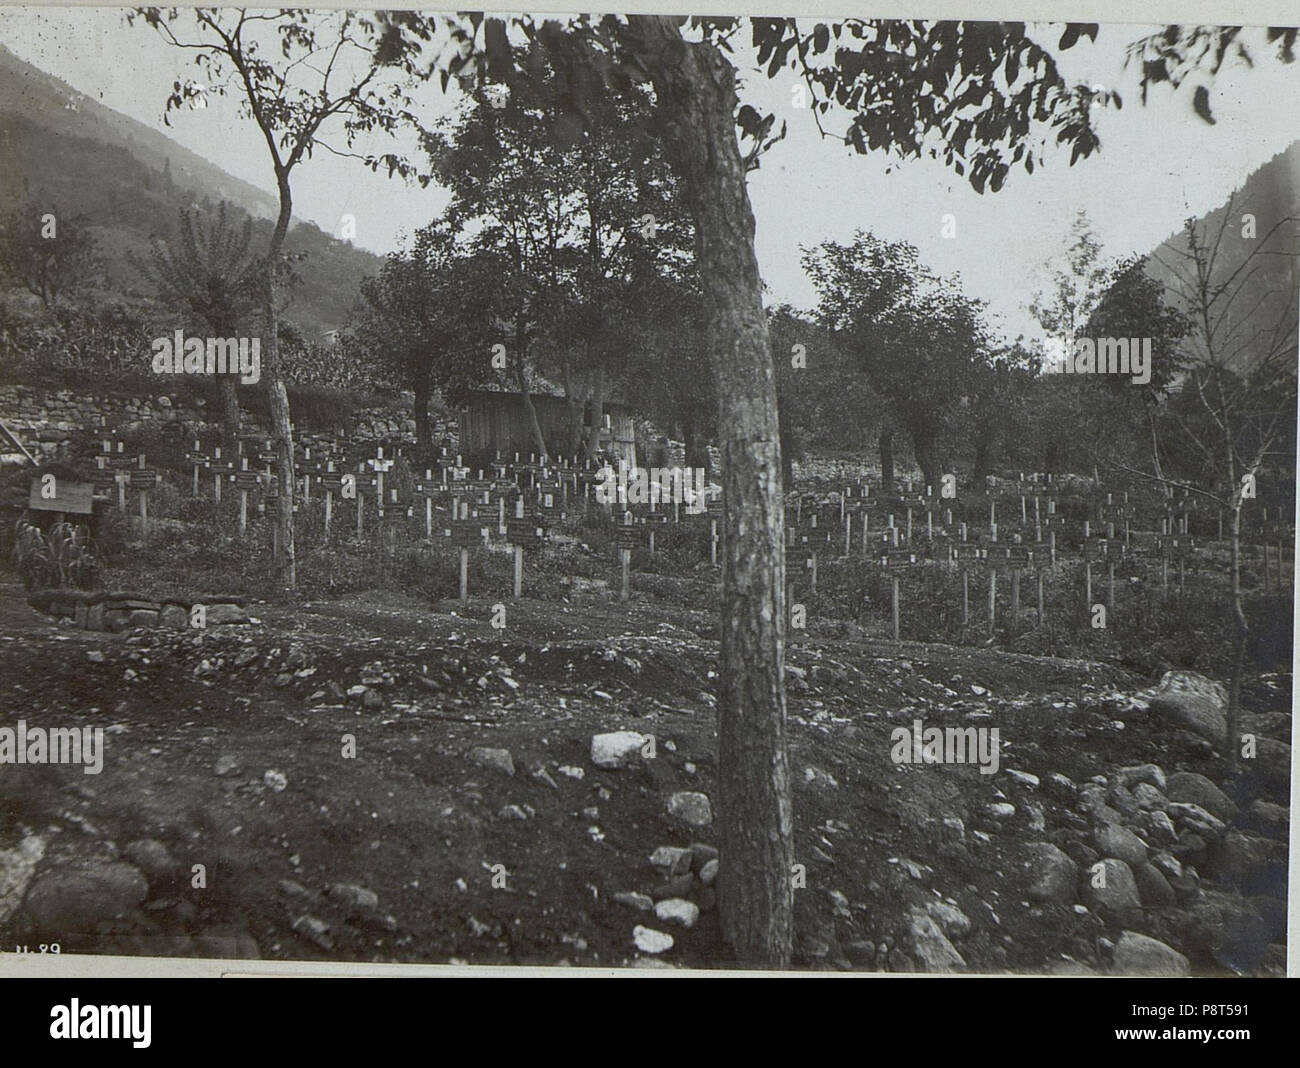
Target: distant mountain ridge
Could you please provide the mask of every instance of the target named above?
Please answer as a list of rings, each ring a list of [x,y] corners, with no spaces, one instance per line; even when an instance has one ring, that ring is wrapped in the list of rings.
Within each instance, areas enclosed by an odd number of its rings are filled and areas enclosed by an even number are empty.
[[[141,291],[142,281],[126,261],[129,254],[147,252],[150,235],[171,232],[181,209],[197,203],[213,207],[224,199],[234,208],[237,222],[247,215],[254,219],[255,240],[264,242],[279,204],[272,194],[234,176],[156,130],[103,105],[0,46],[0,200],[7,210],[33,199],[67,214],[88,216],[105,260],[104,287],[124,294]],[[344,325],[362,277],[379,272],[383,258],[331,237],[314,224],[295,219],[285,250],[308,254],[297,270],[303,279],[285,316],[311,337]]]
[[[1273,322],[1289,300],[1293,298],[1300,283],[1300,141],[1295,142],[1254,171],[1226,201],[1195,219],[1203,240],[1213,242],[1223,229],[1212,283],[1223,283],[1280,222],[1267,245],[1268,255],[1257,256],[1251,268],[1256,270],[1234,305],[1239,309],[1253,309],[1251,315],[1261,326]],[[1185,231],[1178,231],[1151,252],[1146,273],[1173,289],[1180,287],[1175,271],[1187,274],[1192,265],[1185,255],[1188,247]],[[1246,351],[1241,362],[1249,362],[1250,352]],[[1232,216],[1224,221],[1230,205]]]

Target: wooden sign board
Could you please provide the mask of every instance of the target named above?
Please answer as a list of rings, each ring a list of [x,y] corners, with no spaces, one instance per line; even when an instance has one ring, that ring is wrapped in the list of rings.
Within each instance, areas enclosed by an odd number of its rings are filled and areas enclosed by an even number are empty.
[[[133,489],[147,491],[156,487],[158,480],[157,471],[146,469],[132,469],[130,473],[130,484]]]
[[[451,526],[451,533],[453,544],[461,548],[472,548],[481,544],[484,538],[485,527],[477,520],[455,520]]]
[[[235,473],[235,483],[238,488],[245,491],[257,489],[261,482],[261,476],[259,472],[253,471],[244,471],[242,470]]]
[[[90,482],[76,482],[64,479],[54,479],[53,484],[54,497],[48,498],[42,496],[42,479],[36,478],[31,482],[28,506],[30,510],[61,512],[80,515],[90,515],[93,510],[93,496],[96,483]],[[112,485],[111,477],[108,485]]]
[[[633,526],[620,526],[615,528],[615,545],[621,549],[632,549],[638,547],[641,543],[641,532],[639,527]]]
[[[544,527],[529,518],[517,518],[513,517],[507,519],[507,541],[512,544],[527,547],[534,547],[540,544],[544,538]]]

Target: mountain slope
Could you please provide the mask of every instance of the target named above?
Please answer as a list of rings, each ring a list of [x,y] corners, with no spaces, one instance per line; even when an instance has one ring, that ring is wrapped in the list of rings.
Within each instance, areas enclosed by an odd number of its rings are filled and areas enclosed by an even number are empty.
[[[1201,242],[1213,245],[1221,233],[1211,285],[1224,285],[1257,247],[1262,252],[1233,284],[1243,287],[1231,305],[1240,314],[1250,316],[1251,329],[1271,328],[1295,296],[1300,275],[1300,140],[1253,172],[1227,202],[1195,219]],[[1146,272],[1170,288],[1166,301],[1178,304],[1177,295],[1188,290],[1187,281],[1195,278],[1194,264],[1188,257],[1187,234],[1183,231],[1172,235],[1151,253]],[[1256,353],[1247,345],[1236,362],[1249,364]]]
[[[103,288],[125,294],[141,291],[141,280],[127,262],[128,254],[147,251],[150,235],[170,233],[182,208],[228,201],[239,223],[246,214],[254,217],[255,242],[265,242],[277,204],[273,195],[233,176],[155,130],[102,105],[0,46],[0,201],[5,211],[30,202],[67,216],[87,215],[105,261]],[[378,272],[382,259],[331,237],[313,224],[298,221],[290,232],[285,251],[307,255],[298,268],[302,281],[285,316],[310,336],[340,326],[346,319],[362,276]]]

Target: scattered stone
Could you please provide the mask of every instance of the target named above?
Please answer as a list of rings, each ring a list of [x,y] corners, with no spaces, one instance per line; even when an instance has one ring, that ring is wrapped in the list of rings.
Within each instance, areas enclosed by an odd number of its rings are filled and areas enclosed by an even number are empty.
[[[699,842],[690,844],[693,860],[692,868],[698,873],[708,861],[719,858],[718,848]]]
[[[1166,796],[1156,787],[1147,783],[1139,783],[1132,789],[1132,795],[1139,809],[1146,811],[1163,811],[1168,802]]]
[[[1193,772],[1178,772],[1170,777],[1166,794],[1170,801],[1188,803],[1198,806],[1221,821],[1227,822],[1234,818],[1237,813],[1237,807],[1217,785],[1204,775]]]
[[[1146,825],[1153,840],[1167,844],[1176,841],[1177,836],[1173,823],[1166,811],[1160,810],[1146,813]]]
[[[668,800],[668,814],[679,819],[693,827],[702,827],[709,826],[713,820],[710,802],[707,795],[699,792],[678,792],[671,795]]]
[[[322,949],[331,950],[335,947],[329,932],[329,926],[319,918],[305,914],[293,920],[292,929],[302,935]]]
[[[1053,773],[1048,778],[1045,789],[1052,797],[1067,803],[1073,802],[1078,792],[1078,787],[1070,778],[1060,773]]]
[[[35,871],[45,852],[45,841],[38,836],[28,835],[12,849],[0,850],[0,923],[4,923],[21,902]]]
[[[1285,847],[1266,838],[1257,837],[1235,829],[1227,833],[1210,847],[1208,858],[1210,866],[1207,870],[1217,881],[1235,886],[1252,887],[1267,879],[1271,865],[1276,862],[1277,882],[1285,886]]]
[[[654,907],[656,918],[665,923],[674,923],[689,929],[694,926],[698,918],[700,911],[699,907],[691,901],[679,898],[669,898],[658,901]]]
[[[25,908],[40,929],[69,932],[92,932],[100,921],[113,919],[139,906],[148,895],[148,884],[138,869],[126,863],[100,860],[66,860],[43,874],[31,884],[24,902]]]
[[[1166,791],[1166,777],[1162,768],[1155,764],[1149,763],[1140,765],[1120,768],[1114,774],[1115,782],[1126,789],[1133,790],[1136,785],[1144,783],[1162,791]]]
[[[507,748],[475,747],[469,751],[468,758],[471,762],[479,766],[502,772],[509,776],[514,776],[515,770],[512,755]]]
[[[274,770],[268,770],[264,773],[263,782],[268,788],[277,793],[285,790],[288,784],[287,777],[281,772]]]
[[[165,604],[159,614],[159,622],[162,626],[176,630],[185,630],[189,628],[190,618],[189,612],[182,606],[177,604]]]
[[[558,772],[574,780],[582,780],[585,776],[585,769],[578,767],[565,765],[557,768]]]
[[[1092,909],[1121,921],[1137,916],[1141,903],[1135,879],[1129,866],[1117,858],[1105,858],[1097,863],[1103,866],[1102,873],[1096,873],[1093,869],[1085,870],[1082,879],[1082,901]],[[1104,879],[1098,880],[1098,874],[1104,873]],[[1098,881],[1105,882],[1102,886],[1095,885]]]
[[[1190,974],[1190,966],[1187,958],[1166,944],[1155,939],[1132,931],[1124,930],[1114,948],[1113,960],[1114,970],[1124,975],[1159,976],[1186,976]]]
[[[609,769],[628,767],[640,762],[642,748],[647,742],[646,737],[635,731],[619,731],[608,733],[593,735],[591,739],[590,757],[593,763],[598,767]]]
[[[257,943],[248,931],[241,927],[225,925],[214,927],[194,936],[194,943],[198,956],[209,959],[237,959],[252,960],[261,959],[262,953]]]
[[[215,773],[219,776],[225,776],[238,771],[240,766],[238,758],[230,754],[224,754],[217,759],[214,767]]]
[[[912,954],[921,965],[924,971],[932,973],[946,973],[965,969],[965,961],[957,951],[930,915],[920,910],[913,910],[909,916],[909,931],[912,943]]]
[[[1173,907],[1177,900],[1175,892],[1159,869],[1148,862],[1133,869],[1133,874],[1143,905],[1150,907]]]
[[[675,876],[691,872],[694,857],[691,849],[669,846],[659,846],[650,857],[650,863],[666,876]]]
[[[692,893],[696,887],[696,881],[694,875],[686,874],[669,880],[663,884],[655,887],[650,891],[650,895],[655,902],[671,898],[684,897]]]
[[[245,624],[250,623],[250,618],[243,608],[235,604],[209,604],[206,608],[206,622],[208,626],[227,624]]]
[[[383,706],[384,702],[382,695],[376,689],[367,689],[362,696],[362,705],[366,708],[378,708]]]
[[[1027,890],[1027,895],[1031,901],[1036,901],[1067,905],[1074,901],[1075,889],[1078,879],[1078,864],[1055,845],[1045,842],[1035,842],[1027,847],[1028,857],[1026,866],[1034,877]]]
[[[523,821],[529,818],[528,812],[518,804],[507,804],[500,809],[497,816],[502,819]]]
[[[1249,806],[1248,814],[1259,828],[1277,837],[1285,838],[1289,827],[1289,812],[1285,807],[1262,799],[1257,799]]]
[[[814,766],[805,767],[804,778],[806,784],[819,788],[835,788],[839,786],[838,782],[833,776],[821,769]]]
[[[1016,811],[1016,807],[1008,802],[995,802],[986,806],[986,810],[991,817],[1000,820],[1008,819],[1015,815]]]
[[[927,913],[940,927],[949,938],[959,938],[969,933],[971,926],[971,920],[956,906],[942,901],[933,900],[926,902],[925,908]]]
[[[1256,757],[1242,760],[1242,767],[1252,769],[1265,784],[1283,790],[1289,787],[1292,762],[1292,751],[1290,745],[1272,738],[1261,736],[1256,738]]]
[[[670,935],[644,926],[638,925],[633,929],[633,939],[637,949],[644,953],[655,955],[665,952],[673,947],[675,941]]]
[[[151,879],[156,879],[174,873],[178,866],[165,845],[155,839],[142,839],[130,843],[124,851],[127,858]]]
[[[637,892],[620,892],[613,895],[613,899],[616,903],[643,911],[652,911],[654,907],[654,901],[650,896]]]
[[[364,887],[354,884],[334,883],[329,887],[328,895],[331,900],[349,909],[369,911],[377,909],[379,901],[378,896],[375,892]]]
[[[539,766],[531,773],[531,777],[553,789],[559,789],[558,784],[545,766]]]
[[[1166,851],[1153,853],[1149,862],[1168,878],[1180,877],[1183,873],[1183,867],[1172,854]]]
[[[706,862],[700,870],[698,874],[700,882],[706,886],[711,886],[716,879],[719,867],[719,860],[715,858]]]
[[[1095,828],[1093,832],[1093,840],[1103,857],[1113,857],[1123,861],[1131,870],[1147,862],[1148,856],[1148,849],[1145,843],[1133,832],[1118,824],[1110,823]]]
[[[1038,787],[1040,783],[1039,777],[1033,774],[1015,769],[1007,769],[1006,774],[1010,779],[1018,784],[1027,788],[1034,789]]]
[[[1180,802],[1171,802],[1166,811],[1176,824],[1190,828],[1197,833],[1211,837],[1217,837],[1225,828],[1225,824],[1199,805]]]
[[[1225,711],[1227,702],[1221,685],[1195,673],[1170,671],[1162,679],[1159,692],[1150,699],[1149,708],[1152,715],[1188,730],[1216,746],[1223,743],[1226,731]]]

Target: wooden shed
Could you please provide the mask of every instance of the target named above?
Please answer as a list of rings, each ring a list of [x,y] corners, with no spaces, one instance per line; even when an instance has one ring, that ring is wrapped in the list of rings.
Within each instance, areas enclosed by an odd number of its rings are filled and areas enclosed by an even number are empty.
[[[525,455],[536,450],[530,419],[522,398],[518,393],[488,390],[475,390],[470,393],[460,419],[460,450],[467,457],[490,457],[499,452],[507,456],[517,452]],[[624,404],[606,402],[603,407],[604,425],[600,430],[600,447],[630,466],[637,462],[633,410]],[[550,394],[532,393],[531,399],[549,451],[558,457],[568,451],[570,440],[570,406],[567,398]],[[583,414],[583,432],[586,437],[591,434],[592,406],[588,403]]]

